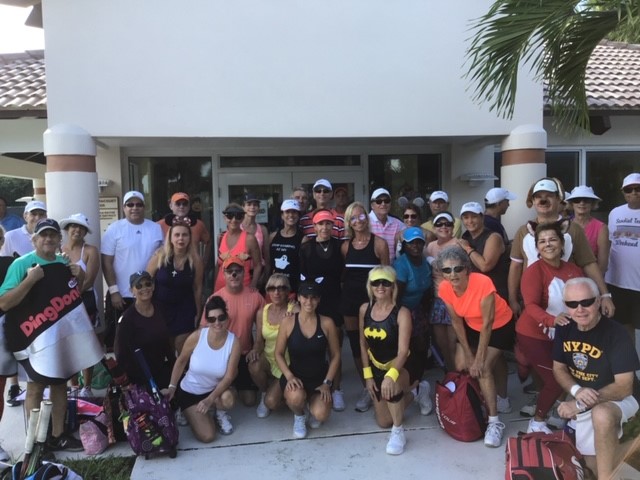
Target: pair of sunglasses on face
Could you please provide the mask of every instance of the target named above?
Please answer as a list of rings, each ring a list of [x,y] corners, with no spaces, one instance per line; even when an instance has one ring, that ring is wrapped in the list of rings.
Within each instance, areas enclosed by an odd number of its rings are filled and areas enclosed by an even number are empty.
[[[224,216],[229,220],[235,219],[238,220],[243,220],[245,216],[245,212],[235,212],[237,213],[229,212],[223,212]]]
[[[391,203],[391,199],[389,198],[381,198],[383,199],[378,199],[373,202],[377,204],[378,205],[385,204],[389,204]]]
[[[289,290],[288,287],[287,287],[283,285],[278,285],[276,286],[270,286],[266,287],[266,291],[268,292],[272,292],[276,291],[281,292],[285,292]]]
[[[221,323],[226,321],[228,319],[228,315],[223,313],[218,316],[212,315],[207,316],[206,318],[209,323],[213,323],[217,322]]]
[[[449,267],[443,267],[440,269],[442,273],[447,274],[451,274],[452,272],[459,273],[465,270],[465,267],[461,265],[457,265],[459,266]]]
[[[451,228],[455,225],[454,224],[453,222],[439,222],[433,226],[436,228],[442,228],[444,227]]]
[[[392,287],[393,283],[393,282],[383,279],[379,279],[377,280],[371,281],[370,284],[373,287],[377,287],[382,286],[386,288]]]
[[[597,299],[596,297],[592,297],[590,298],[589,298],[577,301],[564,301],[565,305],[569,308],[573,309],[577,309],[579,305],[585,308],[589,307],[593,305]]]

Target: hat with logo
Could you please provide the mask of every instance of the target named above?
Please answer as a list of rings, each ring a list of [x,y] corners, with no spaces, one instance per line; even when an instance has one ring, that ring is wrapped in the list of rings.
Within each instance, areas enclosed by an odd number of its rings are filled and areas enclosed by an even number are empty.
[[[403,241],[409,243],[417,239],[418,239],[424,242],[425,240],[424,234],[421,227],[409,227],[403,231],[402,235]]]
[[[550,179],[544,178],[534,184],[532,193],[536,193],[541,191],[545,191],[555,193],[559,193],[557,183]]]
[[[462,207],[460,213],[461,216],[465,213],[469,213],[469,212],[477,214],[484,214],[484,208],[480,203],[476,202],[466,202]]]
[[[375,200],[382,196],[386,196],[390,198],[391,198],[391,196],[388,190],[384,188],[379,188],[375,190],[374,191],[369,199],[374,200]]]
[[[566,200],[570,201],[573,199],[585,198],[595,200],[601,201],[602,199],[596,195],[592,187],[583,185],[577,186],[567,195]]]
[[[243,201],[244,203],[253,202],[258,202],[260,201],[257,196],[254,193],[248,192],[243,196]]]
[[[59,233],[61,232],[59,224],[56,220],[50,218],[46,218],[38,221],[34,230],[34,234],[39,234],[46,230],[53,230]]]
[[[433,222],[434,226],[440,219],[445,219],[449,222],[454,222],[454,219],[452,215],[448,212],[442,212],[440,213],[434,217]]]
[[[146,279],[148,280],[152,280],[152,278],[149,272],[142,270],[143,271],[138,271],[130,275],[130,280],[129,278],[130,286],[132,288],[137,286],[141,281]]]
[[[135,198],[136,198],[140,199],[143,203],[145,202],[143,194],[137,191],[130,191],[126,193],[125,194],[123,198],[123,203],[127,203],[130,199]]]
[[[294,199],[287,199],[282,202],[281,209],[281,211],[294,210],[300,211],[301,210],[300,205],[298,201]]]
[[[244,261],[238,257],[236,256],[231,256],[226,259],[223,263],[223,269],[227,269],[229,267],[234,264],[244,268]]]
[[[314,189],[320,186],[324,187],[330,190],[332,190],[333,189],[331,183],[326,179],[319,179],[314,183],[313,188]]]
[[[319,297],[322,293],[320,285],[315,282],[311,281],[303,281],[299,284],[297,294],[299,295],[308,296],[315,296]]]
[[[433,202],[437,200],[443,200],[443,201],[448,203],[449,202],[449,198],[447,193],[443,191],[435,191],[433,192],[432,192],[429,198],[429,202]]]
[[[45,203],[41,201],[35,200],[31,200],[33,201],[28,202],[26,206],[24,211],[28,213],[34,210],[42,210],[46,212],[47,210]]]
[[[631,173],[625,177],[623,181],[622,188],[624,188],[630,185],[640,185],[640,173]]]
[[[497,187],[491,189],[486,193],[485,198],[485,203],[489,205],[498,203],[504,200],[516,200],[517,196],[511,192],[506,189]]]
[[[70,225],[74,224],[79,225],[86,228],[87,232],[91,234],[88,218],[84,214],[80,213],[75,213],[64,219],[60,220],[60,228],[64,230]]]
[[[183,192],[175,192],[171,197],[171,203],[175,203],[181,200],[184,200],[188,202],[190,201],[190,198],[188,194]]]

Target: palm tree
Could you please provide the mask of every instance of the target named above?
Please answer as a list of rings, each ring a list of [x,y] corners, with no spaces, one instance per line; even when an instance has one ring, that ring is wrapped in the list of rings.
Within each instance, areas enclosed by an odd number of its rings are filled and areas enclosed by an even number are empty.
[[[640,0],[497,0],[486,14],[472,22],[471,44],[467,52],[468,71],[466,75],[471,84],[474,101],[481,103],[488,102],[491,110],[506,118],[511,118],[514,110],[519,69],[523,67],[531,70],[535,78],[544,81],[556,128],[567,133],[581,129],[589,131],[589,114],[585,89],[585,71],[591,54],[600,41],[613,34],[620,35],[616,38],[639,38]]]

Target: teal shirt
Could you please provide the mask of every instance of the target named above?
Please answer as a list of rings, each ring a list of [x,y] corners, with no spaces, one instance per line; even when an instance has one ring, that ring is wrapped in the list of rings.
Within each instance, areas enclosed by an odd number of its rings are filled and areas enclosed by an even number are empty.
[[[0,286],[0,296],[17,287],[24,279],[29,268],[33,267],[33,264],[44,265],[55,263],[60,263],[67,264],[68,262],[65,258],[60,255],[56,255],[56,259],[51,261],[42,258],[36,255],[35,251],[32,251],[16,259],[10,266],[2,286]]]

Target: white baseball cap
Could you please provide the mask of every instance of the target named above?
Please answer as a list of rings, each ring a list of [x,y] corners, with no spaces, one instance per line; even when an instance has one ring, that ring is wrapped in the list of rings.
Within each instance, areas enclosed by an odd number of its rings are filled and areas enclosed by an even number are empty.
[[[462,207],[460,213],[461,216],[465,213],[469,213],[469,212],[477,214],[484,214],[484,208],[480,203],[476,202],[466,202]]]
[[[123,198],[123,204],[125,204],[132,198],[136,198],[140,199],[143,203],[145,202],[143,194],[137,191],[130,191],[126,193],[125,194]]]
[[[640,173],[631,173],[625,177],[623,181],[622,188],[624,188],[630,185],[640,185]]]
[[[485,198],[485,203],[489,205],[496,204],[504,200],[516,200],[517,196],[513,193],[504,188],[496,187],[491,189],[486,193]]]
[[[298,201],[294,199],[287,199],[282,202],[281,209],[281,211],[294,210],[300,211],[301,210],[300,205]]]
[[[379,188],[373,191],[370,200],[374,200],[381,196],[385,195],[391,198],[391,196],[388,190],[384,188]]]
[[[331,183],[326,179],[319,179],[314,183],[313,188],[314,189],[318,187],[318,186],[322,186],[330,190],[333,190]]]
[[[554,181],[549,179],[543,178],[534,185],[532,193],[536,193],[540,191],[545,191],[554,193],[558,193],[558,186]]]
[[[442,191],[436,191],[432,192],[429,198],[429,201],[432,202],[438,200],[443,200],[448,203],[449,202],[449,198],[446,192]]]
[[[46,212],[47,210],[45,203],[41,201],[35,200],[31,200],[33,201],[28,202],[26,206],[24,211],[28,213],[34,210],[42,210]]]

